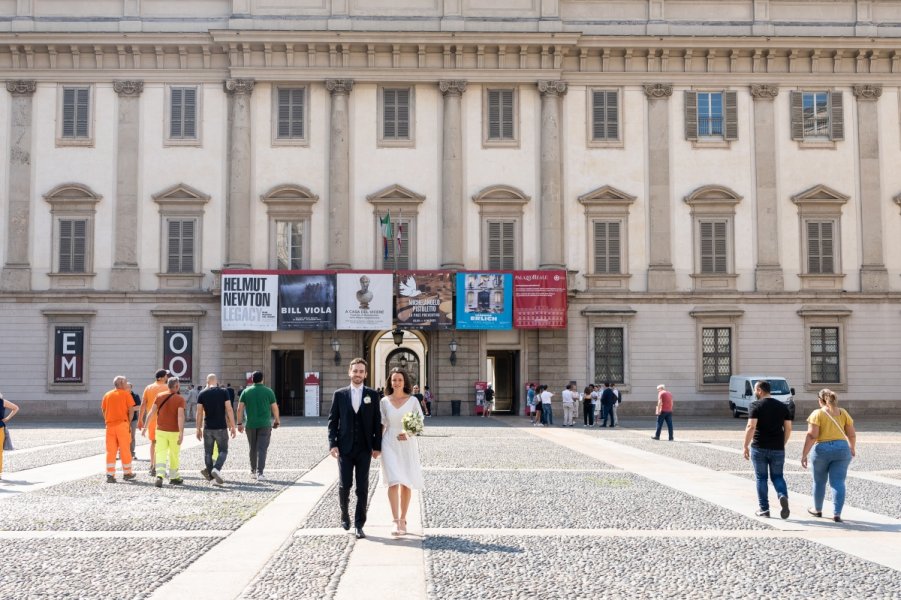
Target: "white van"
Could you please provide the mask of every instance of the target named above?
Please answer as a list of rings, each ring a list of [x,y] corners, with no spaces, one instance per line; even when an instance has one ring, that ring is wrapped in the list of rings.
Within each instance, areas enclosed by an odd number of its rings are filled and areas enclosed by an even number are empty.
[[[790,388],[785,378],[776,376],[758,376],[736,375],[730,377],[729,388],[729,407],[735,419],[748,414],[750,404],[755,400],[754,391],[757,382],[761,380],[768,380],[771,386],[771,396],[787,405],[793,420],[795,413],[794,388]]]

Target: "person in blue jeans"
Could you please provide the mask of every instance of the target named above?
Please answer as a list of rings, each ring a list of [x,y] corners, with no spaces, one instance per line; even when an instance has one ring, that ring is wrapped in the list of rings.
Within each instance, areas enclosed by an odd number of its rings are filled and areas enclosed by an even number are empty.
[[[549,392],[546,385],[542,384],[539,388],[539,396],[541,404],[541,422],[543,426],[553,425],[553,417],[551,399],[553,394]]]
[[[768,478],[772,481],[780,503],[780,515],[783,520],[790,516],[787,485],[783,475],[785,456],[785,446],[790,438],[792,430],[792,415],[787,405],[771,397],[771,385],[767,380],[761,380],[756,383],[754,391],[756,400],[749,406],[749,416],[744,438],[743,455],[746,460],[750,459],[754,467],[759,507],[755,514],[759,517],[769,517]]]
[[[814,506],[807,512],[816,517],[822,517],[822,509],[825,498],[825,489],[828,482],[832,491],[833,501],[833,521],[842,522],[841,513],[845,499],[846,491],[845,481],[852,458],[856,456],[856,434],[850,414],[838,406],[836,393],[828,389],[822,389],[818,395],[819,409],[813,411],[807,420],[808,428],[801,459],[802,467],[807,468],[809,454],[813,473],[813,494]]]

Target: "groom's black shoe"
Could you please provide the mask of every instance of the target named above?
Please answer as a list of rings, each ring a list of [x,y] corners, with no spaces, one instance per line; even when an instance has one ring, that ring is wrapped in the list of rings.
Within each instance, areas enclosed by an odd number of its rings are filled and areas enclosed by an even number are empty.
[[[355,529],[355,533],[356,539],[364,539],[367,537],[366,536],[362,528],[363,527],[356,527]]]
[[[347,516],[341,518],[341,525],[344,530],[347,531],[350,529],[350,521],[349,516]]]

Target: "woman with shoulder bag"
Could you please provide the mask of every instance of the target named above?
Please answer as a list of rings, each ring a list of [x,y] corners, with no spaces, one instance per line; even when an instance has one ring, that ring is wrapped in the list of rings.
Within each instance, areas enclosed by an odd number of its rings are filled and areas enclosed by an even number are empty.
[[[6,425],[16,414],[20,410],[16,404],[4,399],[2,393],[0,393],[0,479],[2,479],[3,453],[4,448],[12,450],[12,445],[10,440],[7,435]]]
[[[841,515],[846,493],[845,481],[852,458],[856,456],[856,434],[853,424],[853,420],[847,411],[838,407],[836,394],[828,389],[822,389],[818,395],[820,408],[812,412],[808,419],[808,430],[805,440],[801,460],[802,467],[807,468],[809,452],[812,465],[814,507],[808,509],[808,513],[821,518],[827,480],[832,491],[834,507],[833,518],[834,522],[842,522]]]

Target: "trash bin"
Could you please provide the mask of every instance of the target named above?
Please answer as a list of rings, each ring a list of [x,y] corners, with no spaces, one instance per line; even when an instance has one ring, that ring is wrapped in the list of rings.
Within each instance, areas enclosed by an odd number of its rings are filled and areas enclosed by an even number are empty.
[[[461,400],[451,400],[452,410],[452,416],[461,416]]]

